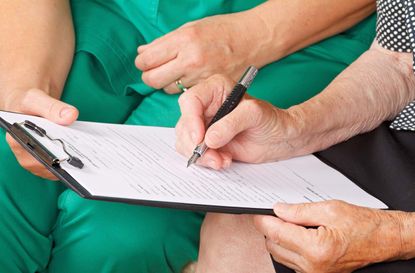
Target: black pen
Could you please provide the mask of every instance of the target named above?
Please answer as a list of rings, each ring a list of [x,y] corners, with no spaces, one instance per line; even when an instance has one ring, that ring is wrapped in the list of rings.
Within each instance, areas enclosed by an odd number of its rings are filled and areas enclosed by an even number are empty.
[[[208,128],[213,124],[231,112],[235,109],[242,99],[247,90],[253,81],[259,70],[252,66],[250,66],[246,71],[237,84],[236,84],[231,93],[219,109],[207,127]],[[187,167],[193,164],[205,153],[208,148],[204,141],[196,146],[191,157],[188,162]]]

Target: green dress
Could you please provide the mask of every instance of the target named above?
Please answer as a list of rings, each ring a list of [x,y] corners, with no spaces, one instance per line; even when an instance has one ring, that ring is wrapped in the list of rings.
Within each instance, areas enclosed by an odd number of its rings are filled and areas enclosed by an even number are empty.
[[[201,213],[84,200],[60,184],[35,177],[19,166],[4,139],[4,132],[0,132],[0,272],[124,272],[152,272],[156,273],[179,272],[189,262],[197,258],[199,230],[203,217]],[[72,8],[77,38],[76,51],[73,64],[62,99],[80,108],[80,119],[93,121],[166,126],[174,126],[180,114],[177,102],[178,95],[169,95],[144,85],[140,79],[141,73],[133,66],[137,46],[149,42],[189,21],[212,15],[235,12],[248,9],[260,4],[261,0],[182,0],[178,1],[158,0],[139,0],[135,1],[115,0],[72,0]],[[284,108],[301,102],[318,93],[339,73],[368,48],[374,37],[375,27],[375,15],[350,30],[312,46],[262,69],[249,93]]]

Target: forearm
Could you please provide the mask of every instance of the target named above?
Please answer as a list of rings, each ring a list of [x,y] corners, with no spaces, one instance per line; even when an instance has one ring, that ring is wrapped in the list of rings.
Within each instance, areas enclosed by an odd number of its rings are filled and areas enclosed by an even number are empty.
[[[63,88],[72,61],[74,49],[74,34],[69,1],[42,0],[37,1],[27,0],[2,0],[0,4],[1,15],[0,20],[0,64],[0,108],[9,109],[15,94],[15,90],[23,90],[33,88],[41,89],[55,97],[59,97]]]
[[[257,65],[260,66],[270,63],[307,46],[345,30],[354,25],[375,11],[376,5],[375,0],[351,0],[347,1],[339,0],[335,1],[331,0],[317,0],[313,1],[295,0],[270,0],[262,4],[251,10],[247,11],[247,20],[252,20],[251,25],[261,29],[252,29],[248,31],[258,37],[254,39],[259,49],[256,57]]]
[[[354,63],[342,73],[321,93],[303,104],[289,108],[301,124],[302,134],[309,136],[309,140],[304,148],[308,152],[313,152],[321,150],[343,141],[358,134],[370,131],[386,120],[392,119],[411,101],[415,98],[415,79],[412,68],[412,54],[406,53],[395,53],[382,48],[376,42],[370,50],[365,53]]]

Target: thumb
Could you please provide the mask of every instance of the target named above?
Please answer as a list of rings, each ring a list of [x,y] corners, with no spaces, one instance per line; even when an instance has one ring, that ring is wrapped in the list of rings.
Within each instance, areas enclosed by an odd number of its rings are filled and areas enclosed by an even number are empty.
[[[256,108],[256,111],[262,111],[251,104],[255,104],[255,100],[243,100],[234,110],[224,117],[212,125],[210,127],[206,132],[205,141],[208,147],[213,149],[217,149],[221,148],[226,145],[230,142],[240,133],[256,126],[258,122],[258,115],[252,113],[254,108]]]
[[[29,89],[25,94],[23,99],[21,103],[21,109],[24,114],[34,115],[42,117],[61,125],[69,125],[73,123],[77,119],[79,114],[78,110],[74,107],[70,105],[56,99],[50,96],[41,90],[37,89]]]
[[[274,211],[277,216],[281,219],[287,222],[308,227],[313,227],[324,226],[328,224],[329,219],[325,209],[322,202],[318,202],[314,203],[292,204],[279,203],[274,206]]]

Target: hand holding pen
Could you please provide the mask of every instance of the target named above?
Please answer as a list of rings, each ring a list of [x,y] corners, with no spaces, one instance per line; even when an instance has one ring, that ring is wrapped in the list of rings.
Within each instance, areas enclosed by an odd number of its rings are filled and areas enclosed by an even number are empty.
[[[204,141],[209,148],[197,162],[196,164],[214,169],[221,169],[229,167],[233,161],[238,161],[252,163],[269,162],[311,153],[313,148],[307,144],[313,136],[304,130],[304,113],[300,105],[286,109],[280,109],[265,101],[257,99],[246,93],[237,107],[218,121],[207,127],[235,85],[234,81],[227,76],[215,75],[191,88],[188,92],[183,93],[179,100],[182,115],[176,127],[176,147],[177,151],[188,158],[193,154],[194,147]],[[278,92],[278,90],[263,90],[267,92]]]
[[[207,127],[208,128],[216,122],[218,121],[234,110],[238,105],[256,76],[258,71],[254,66],[250,66],[246,71],[239,81],[235,86],[231,93],[219,109],[213,118],[209,123]],[[193,151],[193,154],[188,161],[187,166],[188,167],[193,164],[205,153],[208,147],[204,141],[197,145]]]
[[[202,140],[207,129],[234,110],[243,98],[248,88],[257,74],[258,70],[254,67],[249,67],[240,80],[232,89],[231,81],[220,76],[214,76],[203,83],[196,86],[181,96],[179,100],[180,106],[182,110],[182,116],[176,127],[176,132],[178,133],[177,144],[178,151],[183,150],[183,145],[190,142],[199,141],[197,146],[192,153],[192,156],[188,163],[188,166],[195,163],[206,151],[208,146]],[[189,134],[182,134],[187,131],[190,132],[191,138],[189,140]],[[231,158],[226,160],[230,165]],[[208,87],[212,83],[212,88]],[[221,87],[216,85],[220,83]],[[203,110],[208,110],[204,113],[200,113],[205,111]],[[233,91],[229,94],[230,89]],[[217,92],[215,94],[215,88]],[[201,135],[203,130],[203,136]]]

